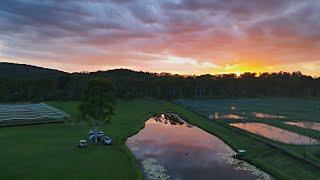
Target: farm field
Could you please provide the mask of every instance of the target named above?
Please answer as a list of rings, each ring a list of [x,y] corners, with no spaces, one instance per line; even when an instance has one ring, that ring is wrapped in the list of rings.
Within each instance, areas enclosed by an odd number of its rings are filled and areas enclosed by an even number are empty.
[[[45,123],[64,122],[67,118],[68,120],[69,115],[64,112],[57,109],[44,103],[36,103],[32,104],[0,104],[0,126],[16,125],[37,124],[41,123]]]
[[[270,98],[266,99],[219,99],[197,100],[176,100],[177,103],[185,105],[187,107],[189,107],[209,116],[210,115],[214,115],[215,113],[222,114],[232,114],[240,116],[245,118],[249,121],[259,120],[264,119],[272,119],[280,121],[305,121],[320,122],[320,100],[289,99],[283,98],[278,99],[276,98]]]
[[[268,126],[268,125],[283,129],[281,133],[290,132],[304,136],[310,137],[309,140],[313,139],[319,143],[320,137],[320,132],[314,129],[299,127],[294,125],[290,125],[286,122],[303,122],[316,123],[320,122],[320,100],[289,99],[213,99],[211,100],[177,100],[175,102],[187,108],[195,111],[204,116],[213,116],[210,121],[221,124],[229,128],[231,123],[261,123],[266,124],[263,126]],[[304,145],[296,146],[279,142],[264,138],[258,135],[254,135],[253,137],[259,139],[272,145],[275,145],[286,151],[296,155],[304,159],[307,159],[317,164],[320,164],[320,148],[319,144],[315,142],[315,145],[305,146]],[[214,114],[223,115],[232,115],[231,118],[215,118]],[[241,130],[240,133],[248,134]],[[305,144],[302,141],[301,144]]]
[[[301,135],[297,133],[293,132],[273,126],[263,123],[230,123],[229,125],[249,132],[265,137],[269,139],[287,144],[300,145],[315,145],[320,144],[320,141],[316,139],[306,136]]]
[[[317,179],[320,175],[319,167],[313,165],[291,155],[279,149],[269,146],[262,140],[248,136],[239,130],[231,128],[228,124],[210,120],[179,105],[165,101],[147,100],[136,100],[131,103],[119,100],[116,107],[116,114],[110,124],[107,124],[101,128],[106,134],[111,136],[115,141],[114,145],[106,147],[102,146],[90,145],[88,149],[82,150],[75,148],[75,144],[81,139],[86,139],[90,126],[85,123],[73,123],[53,124],[13,127],[4,127],[0,129],[0,143],[2,146],[0,150],[0,167],[3,171],[0,175],[0,179],[102,179],[141,179],[141,173],[138,165],[132,154],[124,144],[125,140],[139,131],[144,126],[144,122],[151,116],[156,113],[169,112],[176,112],[189,122],[220,138],[234,149],[247,149],[247,155],[243,159],[260,168],[275,177],[281,179]],[[76,121],[79,116],[78,107],[78,102],[73,101],[63,102],[57,101],[47,103],[71,115],[71,119]],[[312,146],[305,151],[305,155],[317,162],[319,156],[317,146]],[[283,146],[298,154],[302,153],[304,149],[293,146]]]
[[[320,139],[320,133],[315,129],[299,127],[300,126],[291,125],[287,122],[305,122],[317,124],[320,120],[320,100],[288,99],[270,99],[229,99],[195,100],[177,100],[175,102],[184,106],[184,107],[192,109],[207,117],[211,116],[211,119],[225,123],[253,122],[264,123],[288,130],[307,136],[318,139]]]

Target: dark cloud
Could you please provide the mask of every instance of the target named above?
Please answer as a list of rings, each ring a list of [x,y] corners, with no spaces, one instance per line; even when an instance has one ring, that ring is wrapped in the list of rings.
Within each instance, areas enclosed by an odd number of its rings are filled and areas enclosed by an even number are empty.
[[[191,57],[203,61],[213,61],[217,64],[227,63],[231,59],[248,59],[253,57],[262,61],[277,63],[287,63],[288,56],[297,61],[319,60],[320,22],[320,2],[308,0],[304,1],[295,0],[162,0],[72,0],[0,0],[0,55],[25,57],[39,61],[43,59],[54,59],[62,62],[85,63],[88,58],[93,57],[106,64],[117,64],[113,61],[135,61],[137,57],[123,55],[124,52],[168,53],[179,56]],[[292,58],[295,54],[300,60]],[[269,53],[270,49],[275,53]]]

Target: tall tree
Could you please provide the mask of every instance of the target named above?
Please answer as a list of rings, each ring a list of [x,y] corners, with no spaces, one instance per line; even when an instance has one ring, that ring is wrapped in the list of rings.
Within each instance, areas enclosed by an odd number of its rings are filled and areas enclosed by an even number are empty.
[[[132,102],[134,98],[134,94],[130,91],[127,90],[124,94],[124,100],[128,101],[130,104],[131,100]]]
[[[95,79],[89,80],[86,86],[83,91],[80,108],[83,117],[86,119],[92,120],[96,129],[99,124],[100,124],[106,121],[112,120],[111,119],[112,115],[114,115],[114,110],[116,102],[116,95],[115,88],[112,82],[106,79],[102,78],[97,78]]]

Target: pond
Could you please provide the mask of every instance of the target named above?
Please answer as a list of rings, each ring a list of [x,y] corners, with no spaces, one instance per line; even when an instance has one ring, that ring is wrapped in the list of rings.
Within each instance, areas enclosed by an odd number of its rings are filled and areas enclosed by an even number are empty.
[[[234,127],[239,128],[252,133],[260,135],[273,140],[289,144],[294,144],[298,145],[307,144],[320,144],[320,141],[312,138],[310,137],[305,136],[286,130],[277,127],[262,123],[231,123],[230,125]]]
[[[287,117],[280,115],[275,115],[264,113],[258,112],[254,112],[252,113],[255,117],[259,118],[263,118],[274,119],[284,119]]]
[[[176,116],[172,119],[163,115],[159,117],[150,118],[145,124],[145,127],[137,134],[129,138],[126,142],[126,144],[141,163],[145,179],[181,179],[185,180],[198,179],[204,180],[209,179],[217,179],[221,180],[226,179],[268,179],[271,177],[248,163],[233,158],[234,152],[231,148],[218,138],[200,129],[185,122]]]
[[[226,114],[214,113],[214,115],[210,115],[209,118],[210,119],[247,119],[245,118],[235,114]]]
[[[311,129],[320,131],[320,123],[316,122],[285,122],[286,124],[300,127],[308,129]]]

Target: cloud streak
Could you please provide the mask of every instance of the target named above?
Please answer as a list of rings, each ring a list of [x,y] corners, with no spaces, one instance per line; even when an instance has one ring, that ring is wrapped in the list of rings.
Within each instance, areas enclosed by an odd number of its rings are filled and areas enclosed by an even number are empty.
[[[320,73],[317,69],[320,58],[320,2],[311,0],[303,1],[295,0],[271,1],[259,0],[255,1],[245,0],[234,1],[230,0],[143,0],[139,1],[133,0],[110,1],[94,0],[46,0],[42,1],[30,0],[1,0],[0,5],[0,47],[1,60],[49,66],[69,71],[96,70],[115,67],[129,67],[137,70],[164,71],[187,74],[194,73],[214,73],[243,71],[294,70],[302,70],[306,73],[315,75]],[[308,64],[307,68],[295,67],[289,64]],[[130,52],[140,52],[140,56]],[[176,63],[176,67],[172,67],[172,63]],[[69,64],[68,68],[62,64]]]

